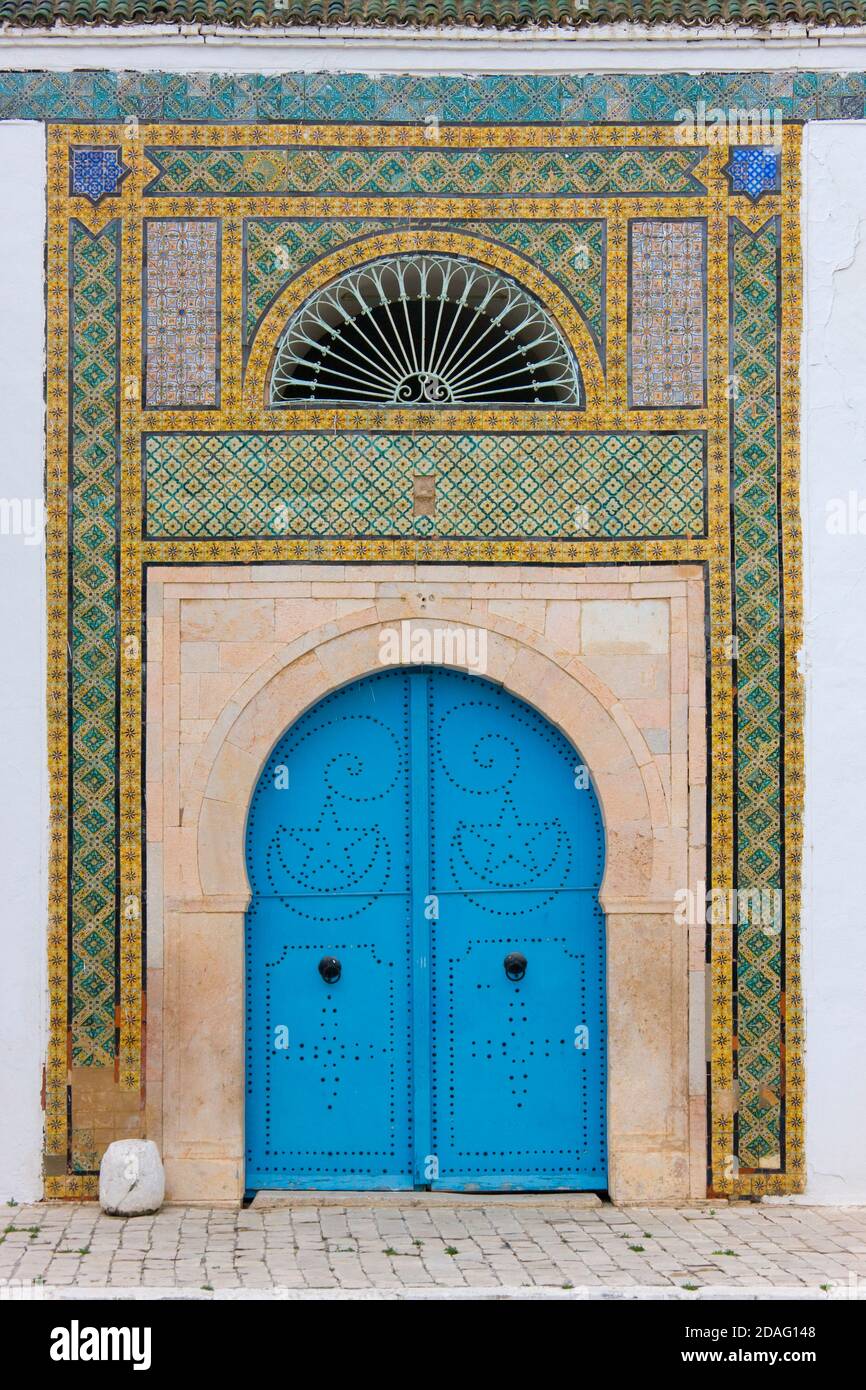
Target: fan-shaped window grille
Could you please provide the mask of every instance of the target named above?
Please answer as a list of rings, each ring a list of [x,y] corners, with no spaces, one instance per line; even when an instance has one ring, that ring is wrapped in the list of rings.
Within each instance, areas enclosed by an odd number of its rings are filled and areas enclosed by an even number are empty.
[[[308,301],[292,317],[278,345],[271,383],[271,406],[302,402],[407,406],[453,405],[578,406],[582,400],[577,362],[555,323],[539,302],[509,277],[462,258],[417,254],[384,259],[347,272]]]

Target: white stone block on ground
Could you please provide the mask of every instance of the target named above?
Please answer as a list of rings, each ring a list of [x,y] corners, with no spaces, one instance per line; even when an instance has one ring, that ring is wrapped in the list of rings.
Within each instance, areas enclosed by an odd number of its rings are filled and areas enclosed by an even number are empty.
[[[165,1191],[165,1173],[157,1146],[153,1141],[128,1139],[113,1142],[107,1148],[100,1164],[99,1198],[101,1208],[108,1214],[124,1216],[142,1215],[156,1212],[163,1203]]]

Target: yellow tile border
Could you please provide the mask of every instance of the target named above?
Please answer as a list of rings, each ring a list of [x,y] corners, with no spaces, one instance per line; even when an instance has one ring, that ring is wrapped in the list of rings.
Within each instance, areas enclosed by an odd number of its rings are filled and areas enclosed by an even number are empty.
[[[541,565],[707,561],[709,578],[712,789],[710,835],[714,879],[732,882],[732,680],[725,640],[731,629],[729,407],[725,392],[728,301],[727,222],[734,215],[755,231],[775,214],[782,219],[781,374],[782,456],[781,521],[784,582],[786,970],[784,1021],[786,1077],[786,1172],[738,1175],[731,1159],[734,1109],[730,930],[713,925],[711,1046],[713,1190],[729,1192],[799,1192],[803,1181],[803,1046],[799,967],[799,873],[802,803],[802,686],[797,667],[802,625],[798,450],[798,366],[801,299],[799,208],[800,126],[784,126],[782,192],[754,204],[730,194],[723,168],[729,149],[712,145],[694,174],[706,184],[707,194],[687,198],[423,199],[423,218],[607,216],[609,263],[620,271],[607,274],[608,374],[604,379],[596,352],[573,310],[566,318],[584,362],[592,362],[592,407],[564,427],[557,411],[557,429],[708,429],[709,538],[695,541],[455,542],[433,541],[143,541],[141,526],[141,433],[169,429],[316,429],[311,412],[268,412],[243,400],[241,338],[241,223],[248,216],[419,216],[417,198],[143,197],[155,169],[143,153],[146,143],[209,148],[275,143],[367,147],[428,144],[423,126],[149,126],[135,127],[81,124],[48,127],[48,360],[47,461],[48,747],[51,801],[49,944],[50,1031],[46,1069],[47,1196],[77,1197],[94,1194],[94,1176],[59,1172],[66,1151],[70,1073],[67,1009],[68,722],[66,705],[68,428],[68,224],[75,218],[94,233],[122,218],[120,409],[121,532],[120,557],[120,836],[121,916],[117,1083],[125,1091],[140,1090],[143,1031],[141,936],[143,905],[141,821],[142,563],[393,560]],[[625,396],[626,288],[624,270],[628,219],[643,216],[708,218],[708,403],[705,411],[630,411]],[[142,223],[150,215],[222,217],[222,405],[216,412],[149,412],[141,409]],[[676,144],[671,126],[601,125],[542,127],[442,126],[442,144],[449,148]],[[119,143],[128,173],[119,193],[95,207],[68,192],[67,147],[85,143]],[[442,428],[444,416],[340,411],[337,428]],[[525,412],[450,412],[450,429],[518,429],[540,418]],[[251,359],[249,392],[256,398],[279,319],[273,311]],[[525,262],[507,251],[520,276],[528,275]],[[334,411],[324,411],[320,423],[334,426]],[[419,247],[430,234],[410,231]]]

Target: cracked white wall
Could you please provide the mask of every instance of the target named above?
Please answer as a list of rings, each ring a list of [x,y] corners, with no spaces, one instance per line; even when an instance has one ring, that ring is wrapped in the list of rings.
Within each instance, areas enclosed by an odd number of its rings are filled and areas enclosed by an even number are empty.
[[[40,1092],[45,1043],[46,998],[47,844],[48,823],[45,700],[45,616],[44,547],[35,531],[43,494],[44,438],[43,378],[44,370],[43,270],[45,213],[45,134],[39,123],[0,123],[0,499],[5,500],[0,528],[0,953],[0,1200],[36,1198],[41,1192],[42,1118]]]
[[[811,123],[806,129],[804,202],[806,318],[803,361],[803,504],[805,561],[806,779],[803,964],[806,999],[806,1047],[808,1199],[866,1203],[866,122]],[[863,507],[862,534],[849,525],[860,501]],[[839,515],[850,534],[838,534]]]

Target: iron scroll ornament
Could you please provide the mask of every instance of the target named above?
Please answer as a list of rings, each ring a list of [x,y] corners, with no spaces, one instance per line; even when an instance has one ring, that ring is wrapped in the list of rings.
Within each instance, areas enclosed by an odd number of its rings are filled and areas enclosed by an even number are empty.
[[[307,301],[291,318],[277,346],[270,390],[270,407],[326,402],[400,407],[469,405],[580,406],[582,397],[577,361],[556,323],[541,303],[512,278],[465,258],[420,253],[386,258],[346,272]]]

